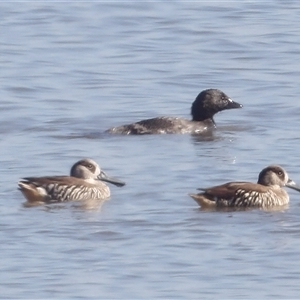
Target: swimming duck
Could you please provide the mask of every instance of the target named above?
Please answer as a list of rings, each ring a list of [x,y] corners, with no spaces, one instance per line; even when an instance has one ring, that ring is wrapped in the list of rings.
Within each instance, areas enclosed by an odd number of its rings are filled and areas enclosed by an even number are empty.
[[[197,194],[189,194],[201,207],[262,207],[262,208],[285,205],[289,203],[289,197],[287,192],[282,188],[285,186],[300,191],[300,187],[297,187],[295,183],[289,178],[287,172],[281,167],[276,165],[272,165],[265,168],[260,172],[257,183],[243,182],[231,182],[209,188],[199,188],[204,192]]]
[[[24,178],[18,182],[19,189],[28,201],[34,203],[43,203],[62,202],[74,200],[74,201],[94,199],[97,200],[105,199],[110,197],[110,188],[103,182],[108,182],[120,187],[125,185],[125,183],[117,179],[110,177],[103,172],[95,161],[91,159],[84,159],[75,163],[72,167],[70,172],[70,176],[33,177]]]
[[[241,108],[242,105],[232,100],[223,92],[217,89],[208,89],[201,92],[196,98],[192,105],[191,110],[192,120],[175,117],[159,117],[140,121],[135,123],[109,129],[106,132],[113,134],[122,134],[126,135],[133,134],[139,135],[144,134],[183,134],[187,133],[194,134],[201,134],[216,127],[213,117],[215,114],[223,110],[237,108]]]

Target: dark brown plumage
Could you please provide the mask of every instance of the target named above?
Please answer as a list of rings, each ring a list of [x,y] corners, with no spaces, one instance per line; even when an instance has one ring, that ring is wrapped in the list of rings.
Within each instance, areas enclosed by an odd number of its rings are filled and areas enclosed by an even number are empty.
[[[266,207],[281,206],[289,203],[289,197],[287,192],[282,188],[285,186],[299,191],[300,188],[296,186],[294,182],[288,178],[288,175],[282,167],[273,165],[265,168],[259,173],[258,183],[242,182],[230,182],[222,185],[209,188],[201,189],[204,192],[197,194],[189,194],[201,207]]]
[[[146,134],[174,134],[172,133],[183,134],[187,133],[194,134],[201,134],[216,127],[213,118],[215,114],[223,110],[237,108],[241,108],[242,105],[233,101],[223,92],[217,89],[208,89],[201,92],[194,101],[191,108],[192,120],[175,117],[159,117],[140,121],[135,123],[112,128],[106,131],[107,132],[113,134],[122,134],[126,135],[133,134],[139,135]]]

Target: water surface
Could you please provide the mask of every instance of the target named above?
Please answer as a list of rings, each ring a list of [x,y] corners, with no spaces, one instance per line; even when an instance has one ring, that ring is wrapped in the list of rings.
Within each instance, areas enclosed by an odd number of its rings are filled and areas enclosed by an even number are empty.
[[[1,27],[0,55],[1,67],[0,178],[1,298],[200,298],[212,299],[295,298],[299,296],[300,194],[290,190],[291,203],[287,208],[276,211],[253,210],[240,212],[202,211],[188,195],[196,189],[233,180],[256,181],[260,169],[275,163],[284,166],[294,181],[300,183],[299,142],[300,119],[299,52],[300,6],[297,1],[255,2],[217,1],[213,2],[94,2],[54,3],[38,2],[2,3],[0,11]],[[107,173],[127,182],[124,188],[111,187],[112,199],[101,203],[74,203],[24,208],[24,198],[17,188],[17,181],[24,176],[60,175],[68,173],[72,163],[84,157],[94,158]],[[191,104],[199,92],[207,88],[219,88],[236,101],[244,105],[243,109],[222,112],[215,117],[219,129],[210,137],[192,137],[188,135],[150,136],[109,136],[102,133],[110,127],[161,115],[189,117]]]

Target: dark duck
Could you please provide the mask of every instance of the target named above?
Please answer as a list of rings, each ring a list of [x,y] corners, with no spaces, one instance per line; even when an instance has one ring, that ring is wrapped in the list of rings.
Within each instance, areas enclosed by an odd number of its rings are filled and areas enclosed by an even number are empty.
[[[223,207],[258,207],[265,208],[285,205],[289,203],[289,195],[282,187],[288,187],[300,191],[300,189],[288,176],[287,172],[281,167],[277,165],[273,165],[265,168],[259,174],[257,183],[245,182],[231,182],[221,185],[208,188],[199,188],[203,192],[196,194],[189,194],[202,208]]]
[[[192,105],[191,110],[192,120],[189,120],[177,117],[159,117],[143,120],[135,123],[112,128],[106,131],[107,132],[113,134],[119,134],[128,135],[133,134],[137,135],[148,134],[202,134],[217,127],[213,118],[216,113],[225,110],[237,108],[241,108],[242,105],[232,100],[223,92],[217,89],[208,89],[201,92],[196,98]]]

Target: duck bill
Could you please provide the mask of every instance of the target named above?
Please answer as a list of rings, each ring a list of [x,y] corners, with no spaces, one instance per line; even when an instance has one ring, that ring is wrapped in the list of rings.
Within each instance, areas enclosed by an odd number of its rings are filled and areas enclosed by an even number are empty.
[[[101,172],[97,178],[102,181],[104,181],[115,185],[119,187],[121,187],[125,185],[125,182],[121,181],[118,179],[111,177],[108,176],[105,172],[101,171]]]
[[[229,98],[228,101],[228,105],[227,103],[226,109],[242,108],[243,106],[244,105],[237,103],[239,102],[236,102]]]
[[[293,181],[289,179],[285,186],[295,190],[299,192],[300,192],[300,187],[296,185],[297,184]]]

